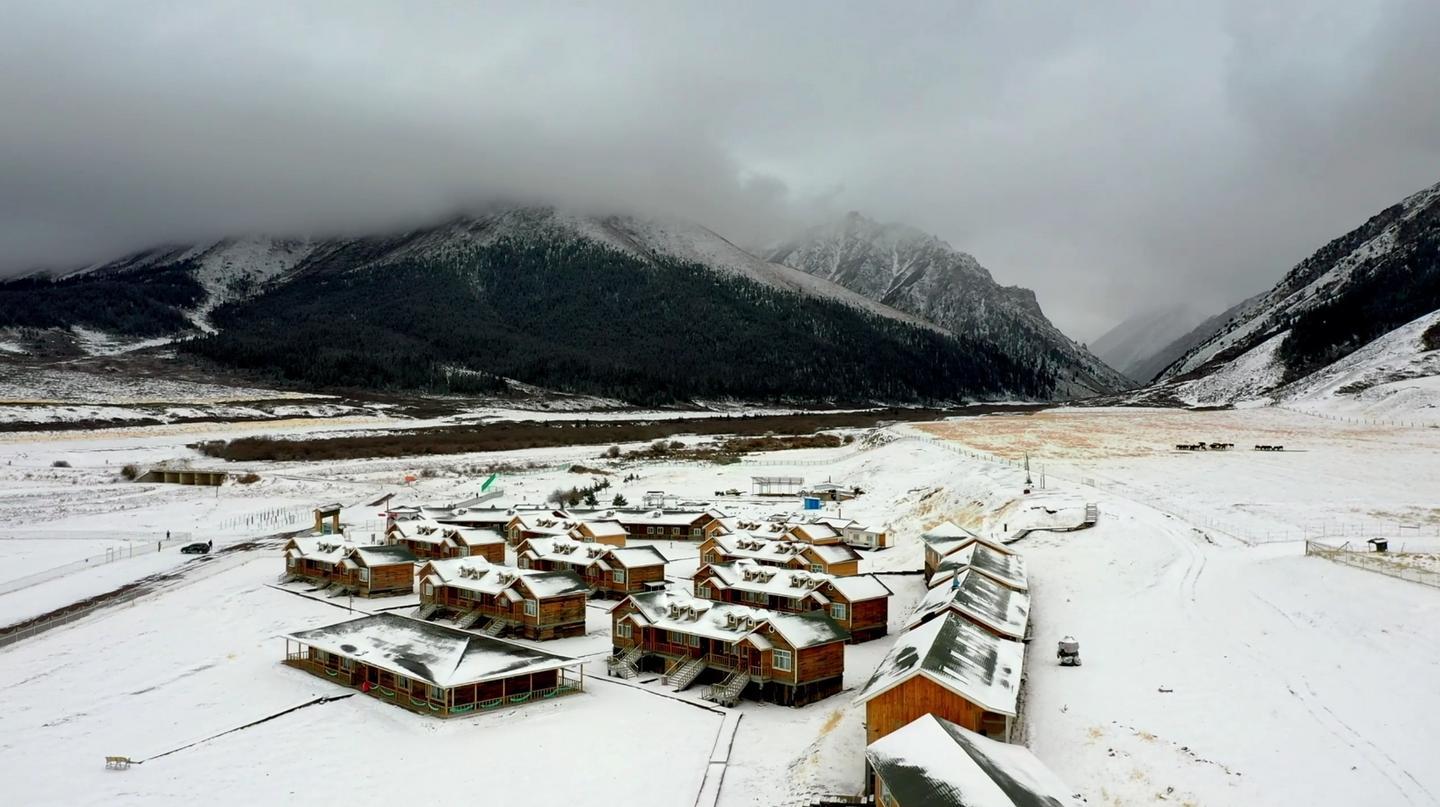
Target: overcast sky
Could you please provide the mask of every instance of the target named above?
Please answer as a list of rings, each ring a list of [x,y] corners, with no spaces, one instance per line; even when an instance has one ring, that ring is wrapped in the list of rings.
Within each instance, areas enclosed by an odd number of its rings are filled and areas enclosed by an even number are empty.
[[[1290,265],[1387,205],[1440,178],[1440,3],[1289,0],[1177,3],[682,3],[266,2],[0,0],[0,273],[85,261],[159,242],[255,231],[320,232],[415,224],[495,196],[683,214],[747,245],[773,241],[795,227],[850,209],[920,227],[975,255],[1001,282],[1031,286],[1056,324],[1081,340],[1142,309],[1185,301],[1213,311],[1271,285]]]

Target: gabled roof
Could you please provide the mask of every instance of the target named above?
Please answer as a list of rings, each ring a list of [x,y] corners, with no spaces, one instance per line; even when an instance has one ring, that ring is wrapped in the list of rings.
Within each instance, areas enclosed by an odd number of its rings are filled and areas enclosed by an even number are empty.
[[[297,536],[289,539],[295,548],[286,550],[286,555],[308,560],[329,563],[339,563],[356,545],[337,535],[323,535],[321,536]]]
[[[842,543],[835,544],[807,545],[808,550],[827,564],[834,564],[860,559],[859,554],[849,545]]]
[[[794,648],[801,649],[850,640],[850,634],[825,612],[818,610],[804,613],[787,613],[767,611],[767,622]]]
[[[608,547],[600,544],[580,542],[564,536],[538,536],[522,540],[520,555],[549,562],[564,563],[584,569],[602,563]]]
[[[457,543],[470,547],[502,544],[506,542],[504,535],[498,530],[482,528],[464,527],[456,525],[446,525],[445,529],[448,535]]]
[[[1022,672],[1024,645],[1020,642],[1003,639],[955,614],[946,614],[900,636],[857,698],[856,703],[864,703],[917,676],[922,676],[986,710],[1014,716]]]
[[[928,549],[943,557],[973,542],[978,542],[1006,554],[1013,554],[1014,550],[999,542],[981,536],[947,521],[922,534],[921,539]]]
[[[521,585],[540,599],[590,591],[583,580],[571,571],[543,572],[490,563],[478,556],[427,561],[426,565],[441,584],[491,595],[496,595]]]
[[[989,545],[978,542],[970,542],[965,546],[946,555],[936,567],[935,574],[930,583],[932,587],[969,568],[985,575],[1011,588],[1023,591],[1028,589],[1027,567],[1024,558],[1018,554],[1008,554],[994,550]]]
[[[797,539],[809,543],[814,543],[818,541],[827,541],[838,540],[841,536],[838,531],[826,524],[820,523],[789,524],[785,533],[792,535]]]
[[[706,566],[713,574],[712,581],[722,588],[740,591],[794,598],[803,598],[816,592],[826,583],[836,579],[829,575],[762,565],[751,560],[742,559],[724,563],[716,563]]]
[[[980,573],[968,569],[958,572],[950,583],[932,588],[922,600],[906,623],[907,629],[948,609],[963,614],[1002,635],[1017,639],[1023,639],[1028,621],[1029,596],[1025,593],[1013,590]]]
[[[696,511],[675,511],[651,510],[649,511],[621,511],[616,513],[614,518],[625,524],[633,524],[665,526],[690,526],[704,517],[715,518],[724,517],[716,510]]]
[[[287,638],[436,686],[450,687],[560,668],[576,660],[501,640],[389,613],[381,613],[320,628],[288,634]]]
[[[354,547],[352,555],[360,560],[366,567],[373,567],[386,565],[413,564],[416,560],[414,554],[408,549],[402,546],[377,545],[373,546]]]
[[[718,535],[713,538],[716,544],[726,555],[738,558],[746,558],[780,564],[788,564],[810,545],[799,542],[779,541],[773,538],[751,533],[734,533],[726,535]]]
[[[665,556],[652,546],[630,546],[628,547],[611,547],[606,554],[617,564],[628,569],[641,568],[658,565],[663,567],[667,562]]]
[[[998,742],[928,713],[872,743],[865,754],[876,774],[884,781],[886,789],[901,805],[925,805],[929,807],[1073,807],[1079,804],[1072,791],[1024,746]]]
[[[581,529],[597,537],[626,537],[628,533],[624,526],[620,521],[613,519],[601,519],[597,520],[587,520],[579,522],[576,526],[577,531]]]
[[[885,584],[873,575],[850,576],[832,577],[829,583],[844,599],[852,603],[889,597],[894,594]]]

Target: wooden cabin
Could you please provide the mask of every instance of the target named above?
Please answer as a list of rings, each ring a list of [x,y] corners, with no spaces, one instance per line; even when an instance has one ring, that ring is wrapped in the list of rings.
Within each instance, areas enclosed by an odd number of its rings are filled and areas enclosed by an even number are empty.
[[[562,537],[527,538],[516,547],[517,564],[520,568],[547,571],[571,571],[581,577],[590,588],[594,597],[622,599],[632,593],[664,586],[666,558],[651,546],[620,547],[594,543],[586,544]]]
[[[724,514],[716,509],[702,511],[684,512],[658,510],[642,511],[617,511],[614,516],[624,527],[630,539],[671,540],[687,540],[702,542],[713,535],[722,534],[729,531],[723,522]]]
[[[511,634],[533,640],[544,640],[583,635],[585,631],[585,611],[590,592],[588,587],[580,577],[569,571],[535,571],[490,563],[480,558],[453,558],[427,561],[418,572],[421,605],[416,614],[424,620],[450,615],[461,629],[475,627],[490,636]]]
[[[1030,599],[1028,593],[1011,589],[972,569],[965,569],[954,576],[947,582],[930,589],[904,624],[908,630],[947,613],[954,613],[1003,638],[1022,640],[1027,637]]]
[[[693,579],[696,596],[720,602],[745,605],[787,613],[825,612],[848,632],[852,643],[860,643],[886,635],[888,631],[888,602],[893,592],[874,576],[837,577],[804,571],[763,566],[753,561],[740,560],[728,563],[708,564],[699,569]]]
[[[386,541],[394,545],[404,546],[421,559],[441,559],[459,557],[481,557],[493,563],[503,563],[505,559],[505,538],[500,532],[481,528],[473,528],[442,524],[428,518],[418,518],[410,521],[393,521],[387,525]]]
[[[550,512],[543,511],[518,513],[505,525],[505,538],[510,546],[516,546],[527,538],[569,536],[569,531],[575,526],[575,520],[566,512],[558,510]]]
[[[1008,741],[1016,709],[1022,673],[1024,644],[1001,638],[952,613],[901,635],[855,701],[866,708],[867,746],[928,713],[994,739]]]
[[[999,552],[1012,555],[1015,551],[999,542],[984,538],[951,522],[945,522],[922,534],[921,540],[925,547],[924,570],[928,580],[945,556],[972,543],[981,543]]]
[[[336,594],[345,592],[364,597],[407,594],[413,591],[415,556],[403,547],[385,545],[363,546],[349,544],[338,536],[303,536],[290,538],[284,548],[285,569],[283,579],[301,579],[336,589]]]
[[[818,522],[788,523],[780,537],[781,540],[806,543],[819,546],[826,545],[840,545],[844,543],[840,532],[826,523]]]
[[[456,509],[448,515],[436,517],[437,521],[446,525],[492,530],[503,534],[508,523],[513,519],[517,512],[514,508],[496,507],[485,508],[471,507]]]
[[[567,533],[569,538],[580,543],[593,543],[616,547],[625,547],[628,533],[624,525],[614,519],[601,519],[599,520],[582,520],[576,523]]]
[[[427,716],[452,717],[545,701],[584,690],[583,664],[579,661],[494,638],[389,613],[381,613],[320,628],[287,634],[284,664]]]
[[[1081,803],[1070,788],[1024,747],[995,741],[937,716],[927,713],[869,745],[866,754],[870,790],[878,807],[1079,807]]]
[[[639,669],[662,673],[664,683],[680,691],[696,683],[708,683],[701,697],[728,706],[747,696],[783,705],[802,706],[837,693],[843,688],[846,631],[823,612],[788,614],[698,599],[677,591],[657,591],[631,595],[612,611],[613,654],[609,661],[610,674],[633,678]]]
[[[817,523],[823,523],[840,533],[842,542],[846,545],[857,549],[872,550],[886,549],[892,545],[888,533],[870,528],[853,519],[836,516],[823,516],[813,520]]]
[[[702,564],[747,560],[764,565],[790,569],[801,569],[834,576],[848,576],[858,574],[860,557],[853,549],[844,544],[816,545],[767,537],[763,534],[745,533],[731,533],[711,537],[701,544],[700,551]]]

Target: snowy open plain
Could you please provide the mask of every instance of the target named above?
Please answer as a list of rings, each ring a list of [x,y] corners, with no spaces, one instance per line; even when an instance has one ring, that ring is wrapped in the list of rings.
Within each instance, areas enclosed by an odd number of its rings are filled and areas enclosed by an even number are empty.
[[[373,500],[386,492],[415,503],[456,501],[474,493],[482,476],[453,470],[506,463],[526,470],[501,476],[506,501],[541,501],[553,488],[589,482],[571,463],[603,467],[597,446],[421,459],[257,464],[260,482],[213,489],[127,483],[115,478],[119,465],[168,459],[212,466],[185,445],[208,436],[265,432],[266,425],[209,424],[83,433],[9,434],[0,444],[0,562],[22,564],[25,575],[105,545],[106,536],[182,531],[243,548],[196,562],[174,548],[73,572],[0,596],[0,627],[158,573],[179,573],[141,597],[0,649],[0,765],[15,804],[253,804],[347,797],[364,804],[453,795],[520,804],[799,805],[824,795],[858,793],[863,784],[863,710],[852,703],[925,588],[919,576],[922,530],[947,519],[996,537],[1063,522],[1089,502],[1100,506],[1099,524],[1079,532],[1031,532],[1014,545],[1028,560],[1034,599],[1020,739],[1091,804],[1291,805],[1440,804],[1440,689],[1440,590],[1306,556],[1297,537],[1309,529],[1383,530],[1433,545],[1440,485],[1440,430],[1350,425],[1274,408],[1207,412],[1076,409],[884,429],[843,448],[759,454],[740,464],[630,463],[615,467],[611,489],[636,502],[649,489],[705,500],[730,487],[748,491],[750,474],[790,474],[863,486],[867,492],[842,512],[893,533],[897,547],[865,555],[862,572],[877,572],[893,591],[890,637],[846,648],[845,692],[799,710],[747,701],[728,711],[641,678],[637,684],[604,678],[609,602],[592,603],[586,636],[538,645],[587,660],[586,692],[500,713],[439,721],[356,695],[252,723],[317,698],[352,692],[280,664],[283,634],[346,619],[348,602],[310,598],[273,586],[281,569],[278,540],[250,542],[294,528],[310,504],[340,500],[350,524],[380,528]],[[797,503],[739,496],[714,500],[729,514],[759,518]],[[682,585],[697,563],[692,544],[666,543],[667,572]],[[1056,667],[1053,646],[1066,633],[1080,639],[1084,667]],[[1233,441],[1235,451],[1198,456],[1174,451],[1173,444],[1197,439]],[[1028,451],[1047,488],[1023,495],[1024,468],[982,456],[1022,459]],[[148,760],[125,771],[105,770],[102,757],[115,754]],[[1251,452],[1251,443],[1285,443],[1286,453]]]

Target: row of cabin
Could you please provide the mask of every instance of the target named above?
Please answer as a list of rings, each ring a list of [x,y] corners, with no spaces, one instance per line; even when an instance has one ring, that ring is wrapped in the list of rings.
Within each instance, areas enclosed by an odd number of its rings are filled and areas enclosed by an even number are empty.
[[[404,594],[413,592],[415,556],[404,547],[384,545],[367,546],[351,544],[335,533],[315,536],[301,536],[289,538],[282,551],[285,567],[282,580],[296,579],[308,581],[321,587],[365,597]]]
[[[613,654],[609,660],[609,674],[632,679],[641,669],[661,673],[663,682],[679,691],[697,683],[708,684],[701,697],[727,706],[746,696],[784,705],[801,706],[837,693],[843,688],[845,645],[849,638],[847,631],[825,612],[786,613],[696,598],[679,591],[664,590],[631,595],[612,611]]]
[[[572,571],[540,571],[490,563],[482,558],[430,559],[419,570],[420,607],[416,614],[420,619],[452,618],[459,628],[473,628],[489,636],[514,635],[533,640],[544,640],[584,635],[585,629],[585,608],[591,592],[585,581]]]
[[[460,557],[479,557],[494,563],[504,563],[506,542],[502,534],[494,530],[442,524],[427,518],[417,518],[409,520],[391,520],[386,524],[386,544],[407,548],[418,559],[440,559]]]
[[[580,661],[494,638],[390,613],[382,613],[287,635],[284,664],[413,711],[446,718],[543,701],[584,690],[583,666]]]
[[[787,613],[823,612],[827,614],[848,633],[852,642],[860,643],[884,636],[888,631],[888,602],[893,592],[873,575],[839,577],[811,571],[763,565],[753,560],[743,559],[722,563],[707,563],[696,572],[693,581],[695,595],[700,598]]]
[[[556,536],[524,539],[516,548],[518,568],[545,571],[567,571],[575,573],[585,582],[594,597],[620,599],[633,593],[662,588],[665,584],[665,557],[652,546],[625,547],[594,543],[581,543],[569,538]]]
[[[1028,581],[1023,559],[1005,545],[987,541],[948,523],[923,535],[930,588],[905,623],[907,630],[890,650],[856,700],[866,707],[867,745],[929,713],[989,738],[1008,741],[1015,717],[1029,625]]]

